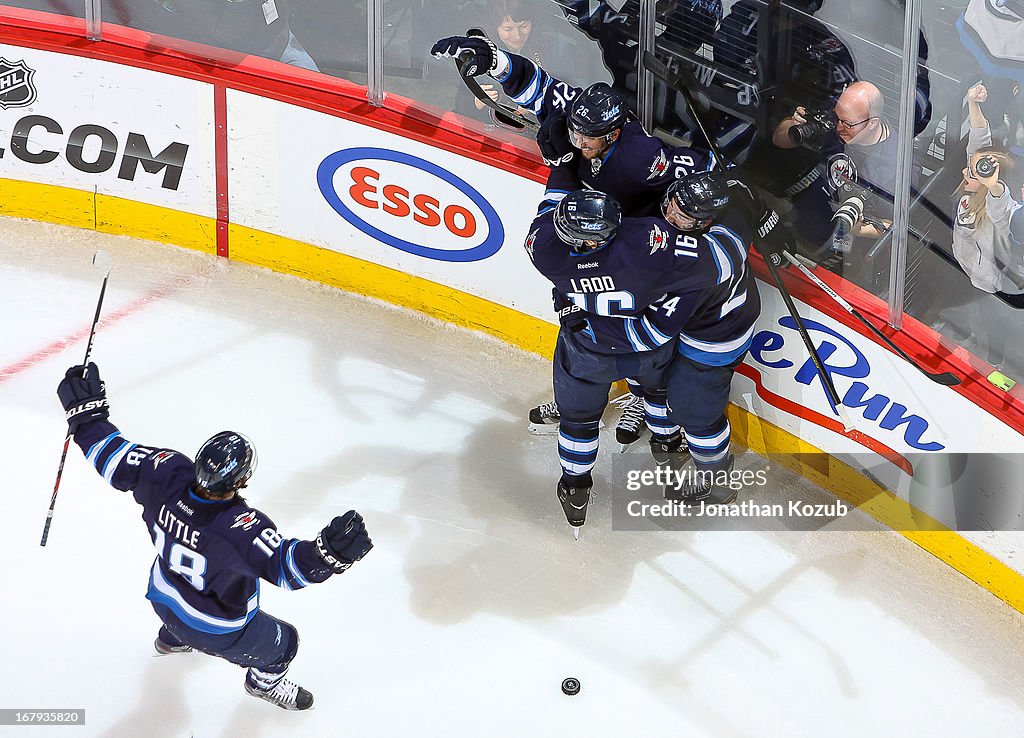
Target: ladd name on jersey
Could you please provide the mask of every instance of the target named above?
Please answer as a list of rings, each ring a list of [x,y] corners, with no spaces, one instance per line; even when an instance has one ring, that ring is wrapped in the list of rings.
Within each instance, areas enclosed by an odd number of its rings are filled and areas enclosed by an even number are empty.
[[[572,291],[578,293],[596,293],[606,291],[615,291],[616,289],[613,278],[609,276],[598,275],[598,276],[569,280],[572,287]]]

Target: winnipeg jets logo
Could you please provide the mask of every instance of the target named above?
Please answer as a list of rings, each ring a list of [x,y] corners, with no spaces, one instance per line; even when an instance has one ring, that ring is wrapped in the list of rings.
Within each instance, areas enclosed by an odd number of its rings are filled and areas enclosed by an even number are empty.
[[[233,529],[239,527],[247,531],[260,522],[254,510],[249,510],[236,516],[235,520],[231,527]]]
[[[162,450],[151,457],[154,470],[163,462],[173,457],[175,452],[167,450]]]
[[[969,195],[963,195],[959,201],[957,213],[957,224],[962,227],[967,228],[974,228],[976,224],[976,214],[969,211],[970,199]]]
[[[621,111],[621,106],[616,105],[601,113],[601,117],[602,121],[606,122],[612,120],[618,116]]]
[[[830,158],[827,164],[828,180],[828,184],[833,191],[838,190],[846,181],[857,181],[857,168],[855,163],[844,153],[834,155]]]
[[[660,178],[668,168],[668,160],[663,150],[652,163],[649,169],[649,180]]]
[[[649,235],[650,254],[652,255],[658,251],[666,248],[669,241],[669,235],[667,231],[661,230],[658,226],[654,226]]]
[[[27,107],[36,101],[37,93],[33,80],[35,72],[26,65],[24,61],[12,62],[0,56],[0,108]]]
[[[535,241],[539,230],[535,230],[529,235],[524,243],[524,247],[532,262],[534,259],[534,247]]]

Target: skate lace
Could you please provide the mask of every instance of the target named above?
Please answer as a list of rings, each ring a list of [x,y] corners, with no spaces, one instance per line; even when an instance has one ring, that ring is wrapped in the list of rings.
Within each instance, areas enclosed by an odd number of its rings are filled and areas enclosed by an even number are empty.
[[[291,705],[293,706],[297,704],[297,700],[299,688],[297,684],[286,679],[283,679],[270,690],[266,692],[267,696],[280,703]]]
[[[631,393],[627,393],[612,401],[622,409],[622,414],[617,427],[635,432],[639,429],[644,422],[645,418],[644,405],[643,399],[636,396]]]
[[[557,405],[555,401],[549,401],[551,402],[544,403],[538,406],[538,412],[542,418],[549,417],[558,417],[559,415]]]

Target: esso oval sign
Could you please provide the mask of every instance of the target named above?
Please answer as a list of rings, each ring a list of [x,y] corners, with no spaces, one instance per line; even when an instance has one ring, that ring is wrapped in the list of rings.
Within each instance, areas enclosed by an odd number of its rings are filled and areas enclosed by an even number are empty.
[[[388,245],[408,253],[432,259],[453,262],[470,262],[489,258],[501,248],[504,238],[504,229],[497,212],[481,194],[462,179],[432,162],[404,153],[380,148],[361,147],[341,150],[327,156],[318,167],[317,180],[320,191],[332,209],[357,229]]]

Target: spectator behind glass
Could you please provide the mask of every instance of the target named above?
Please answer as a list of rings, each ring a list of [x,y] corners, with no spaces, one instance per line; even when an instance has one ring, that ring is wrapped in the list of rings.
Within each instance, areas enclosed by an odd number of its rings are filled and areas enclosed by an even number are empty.
[[[1013,162],[1005,148],[992,145],[991,130],[980,105],[989,98],[985,85],[978,83],[967,92],[970,129],[967,148],[968,164],[963,170],[963,180],[957,192],[959,196],[953,231],[953,253],[975,287],[987,293],[1001,292],[1007,295],[1021,295],[1024,291],[1024,255],[1022,249],[1024,238],[1024,207],[1012,198],[1009,187],[1000,177],[1012,170]],[[1024,307],[1024,299],[1015,301],[1018,307]]]
[[[599,46],[604,66],[612,76],[611,86],[624,98],[636,115],[637,73],[640,66],[638,37],[640,4],[639,0],[625,0],[617,10],[606,0],[555,0],[568,20]],[[656,0],[656,32],[659,38],[680,45],[693,53],[705,43],[712,44],[714,31],[723,16],[721,0]],[[673,94],[669,99],[658,99],[655,103],[655,118],[668,130],[685,125],[681,113],[686,105]]]
[[[990,93],[989,114],[997,135],[1006,126],[1008,146],[1019,154],[1024,152],[1024,79],[1024,1],[1020,0],[970,0],[963,14],[956,23],[962,45],[972,56],[981,72],[988,80],[987,87]],[[962,75],[969,80],[975,76]]]
[[[802,145],[819,150],[819,164],[805,179],[810,182],[792,196],[792,221],[807,253],[838,272],[842,270],[842,255],[852,249],[853,237],[879,239],[887,232],[891,224],[896,177],[896,167],[898,140],[883,116],[884,100],[878,87],[866,81],[853,82],[842,94],[831,111],[825,111],[811,122],[814,136],[806,129],[808,111],[801,105],[777,126],[771,142],[779,149],[795,149]],[[860,213],[848,210],[852,222],[842,235],[837,233],[843,222],[832,216],[843,205],[850,205],[854,198],[860,203]]]
[[[137,27],[150,32],[239,52],[272,59],[313,71],[319,71],[317,65],[291,31],[288,18],[290,0],[152,0],[146,3],[141,1]]]
[[[786,0],[777,6],[766,6],[763,0],[740,0],[731,7],[715,34],[714,59],[728,68],[743,73],[758,75],[760,83],[766,87],[765,93],[745,97],[746,117],[752,123],[766,118],[773,127],[798,105],[806,111],[831,109],[846,87],[857,80],[855,61],[846,44],[827,25],[811,16],[822,8],[823,0]],[[820,151],[812,147],[782,148],[773,145],[770,127],[767,135],[757,135],[744,164],[744,175],[748,180],[776,197],[790,199],[810,186],[820,174]]]
[[[544,0],[507,0],[497,0],[488,10],[484,18],[483,29],[496,44],[499,49],[522,56],[567,81],[575,81],[577,65],[574,51],[565,36],[552,30],[553,22],[559,19],[551,13],[551,3]],[[489,123],[494,122],[490,109],[478,99],[460,82],[457,88],[453,108],[459,114]],[[500,85],[481,81],[481,87],[494,101],[502,97]]]

